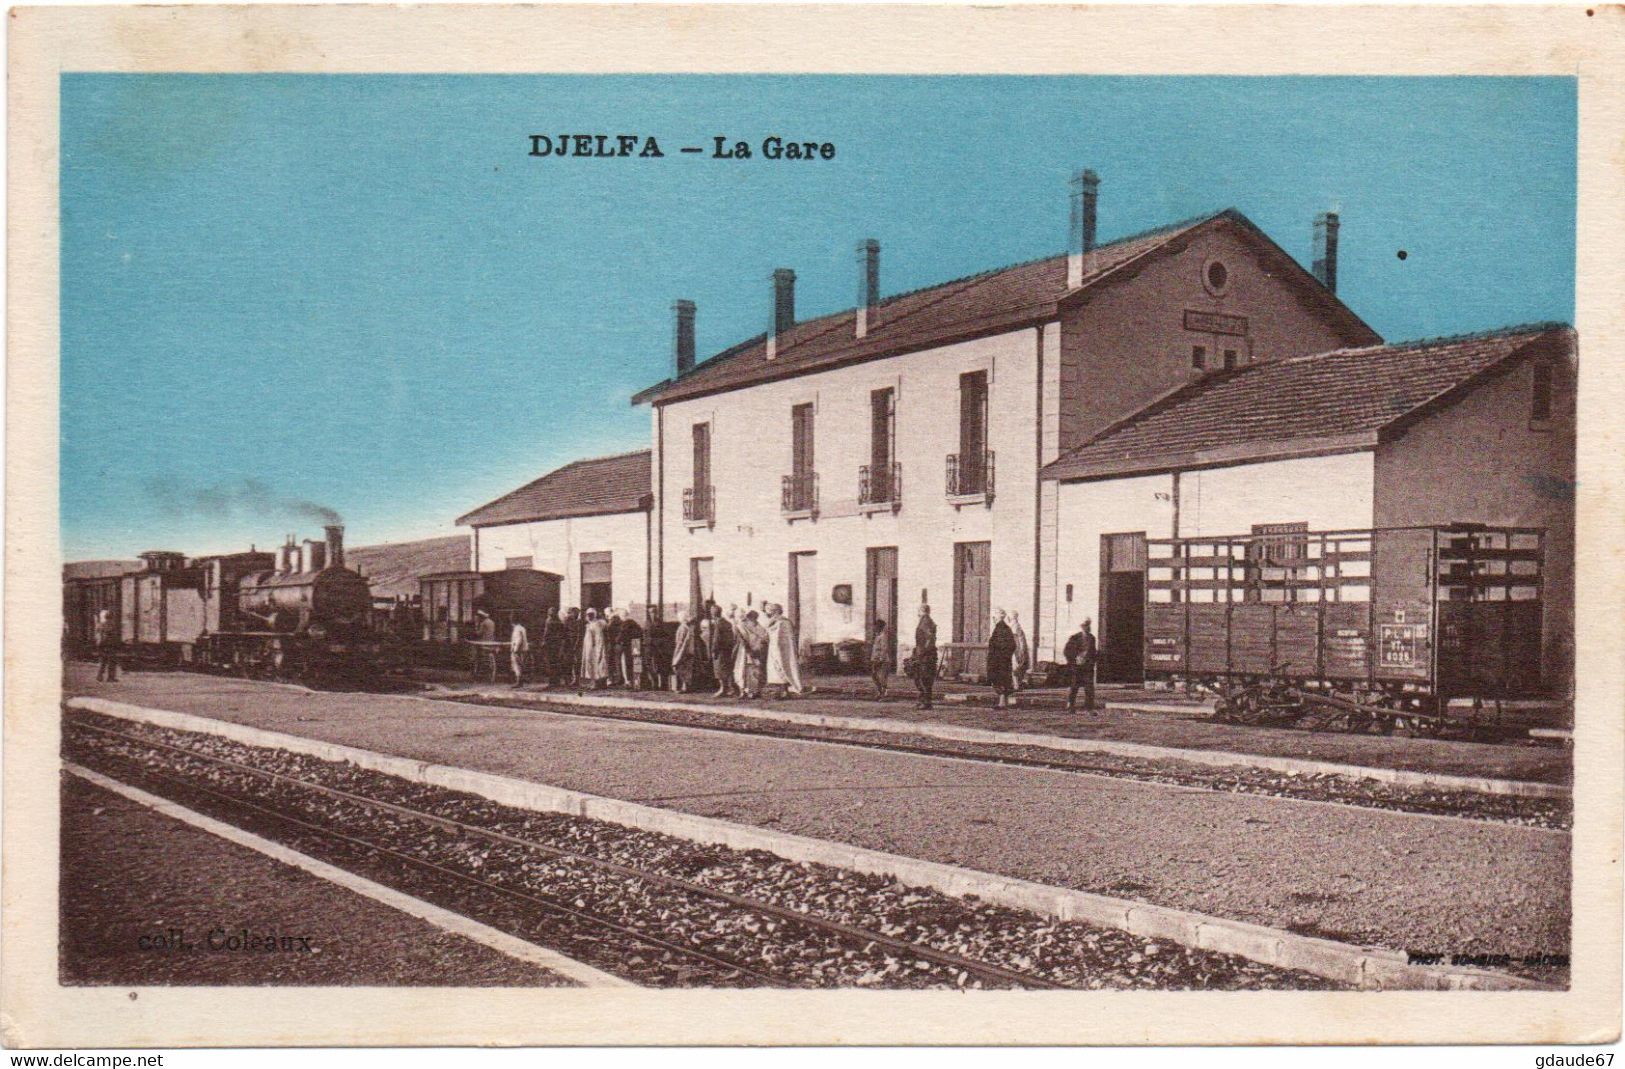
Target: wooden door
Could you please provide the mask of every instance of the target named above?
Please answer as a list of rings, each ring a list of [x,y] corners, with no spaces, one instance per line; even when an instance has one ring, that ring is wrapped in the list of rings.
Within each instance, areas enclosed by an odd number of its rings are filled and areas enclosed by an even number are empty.
[[[798,640],[799,649],[805,654],[809,646],[816,641],[817,621],[817,601],[816,554],[811,552],[802,552],[789,554],[788,604],[785,609]]]
[[[991,558],[991,542],[956,543],[954,642],[985,644],[990,630]]]
[[[875,547],[867,550],[867,597],[866,604],[868,616],[865,622],[865,633],[872,641],[874,621],[885,620],[889,663],[895,667],[897,656],[897,646],[900,623],[898,608],[898,550],[894,547]]]
[[[1146,537],[1144,532],[1105,535],[1101,537],[1101,618],[1097,623],[1097,634],[1100,647],[1099,678],[1104,681],[1123,682],[1142,682],[1144,674],[1144,634],[1146,591]]]
[[[712,558],[691,558],[690,577],[690,606],[696,613],[700,612],[713,597],[712,574]]]

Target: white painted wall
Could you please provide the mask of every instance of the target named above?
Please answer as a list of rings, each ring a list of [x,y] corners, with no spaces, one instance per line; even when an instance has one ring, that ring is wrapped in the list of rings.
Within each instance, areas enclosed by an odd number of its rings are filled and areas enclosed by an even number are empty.
[[[1179,536],[1189,537],[1250,533],[1253,524],[1307,522],[1311,530],[1360,529],[1374,525],[1374,454],[1367,452],[1257,463],[1183,473],[1180,478]],[[1045,636],[1069,634],[1084,616],[1094,620],[1099,634],[1100,537],[1105,534],[1143,531],[1151,538],[1174,537],[1173,475],[1163,474],[1097,481],[1065,483],[1059,487],[1057,539],[1055,545],[1058,597],[1054,620],[1043,621]],[[1064,597],[1067,584],[1073,587],[1070,602]]]
[[[507,558],[531,556],[534,568],[562,574],[561,603],[566,607],[580,605],[580,574],[579,557],[581,553],[607,551],[612,554],[612,599],[617,608],[646,603],[646,517],[642,511],[479,528],[477,537],[478,551],[477,569],[483,571],[504,569]]]
[[[922,590],[929,596],[942,641],[951,637],[954,542],[992,542],[992,602],[1031,619],[1034,602],[1039,331],[1028,329],[668,405],[655,418],[655,459],[664,469],[664,604],[682,603],[688,598],[690,558],[712,557],[715,598],[721,605],[787,601],[788,557],[791,552],[817,552],[817,634],[803,640],[834,641],[866,634],[866,548],[894,546],[899,550],[900,653],[906,655]],[[989,447],[996,452],[996,492],[992,505],[954,508],[945,497],[945,457],[959,450],[959,375],[981,369],[989,371]],[[902,466],[903,505],[899,513],[858,514],[858,468],[870,461],[870,391],[888,386],[897,389],[896,457]],[[821,511],[816,521],[788,521],[780,514],[780,478],[791,471],[791,407],[808,401],[815,405],[815,467],[819,475]],[[712,426],[712,478],[718,511],[714,528],[691,530],[682,521],[683,490],[692,482],[692,426],[708,420]],[[838,584],[851,584],[853,604],[835,604],[830,593]],[[1058,329],[1048,324],[1045,349],[1053,351]]]

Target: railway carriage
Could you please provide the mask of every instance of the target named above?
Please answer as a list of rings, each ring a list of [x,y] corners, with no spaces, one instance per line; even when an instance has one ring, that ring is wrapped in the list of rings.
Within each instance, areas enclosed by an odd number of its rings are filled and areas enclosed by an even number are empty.
[[[485,572],[459,571],[436,573],[420,578],[423,644],[432,656],[446,664],[455,661],[465,652],[462,643],[477,634],[476,612],[485,610],[497,625],[499,637],[506,637],[515,622],[523,622],[533,641],[537,640],[549,611],[560,608],[562,575],[538,569],[516,568]]]
[[[1490,729],[1519,726],[1561,715],[1541,675],[1544,533],[1541,529],[1462,524],[1312,532],[1297,524],[1241,536],[1148,539],[1144,644],[1146,678],[1214,690],[1218,718],[1252,723],[1304,721],[1310,726],[1437,733],[1452,725]]]

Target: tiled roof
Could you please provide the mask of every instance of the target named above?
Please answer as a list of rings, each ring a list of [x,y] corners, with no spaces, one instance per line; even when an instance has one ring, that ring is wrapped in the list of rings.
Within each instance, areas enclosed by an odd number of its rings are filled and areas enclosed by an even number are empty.
[[[457,523],[474,527],[646,510],[651,493],[651,450],[639,451],[572,462],[458,518]]]
[[[1232,209],[1154,229],[1101,245],[1085,255],[1082,287],[1068,289],[1068,257],[1064,254],[1011,266],[887,298],[871,313],[865,339],[855,337],[855,309],[795,324],[778,342],[775,359],[766,360],[765,335],[759,335],[709,358],[687,374],[644,390],[633,398],[634,403],[666,402],[718,392],[1016,328],[1054,316],[1059,302],[1107,281],[1132,274],[1135,263],[1161,250],[1182,247],[1180,239],[1208,226],[1230,223],[1274,249],[1285,263],[1292,261],[1248,220]],[[1301,268],[1290,274],[1358,336],[1379,337]]]
[[[346,547],[345,565],[370,580],[374,597],[389,597],[419,594],[418,580],[425,575],[467,567],[470,561],[470,538],[467,534],[406,542]]]
[[[1474,335],[1334,351],[1253,365],[1200,378],[1106,429],[1044,469],[1044,478],[1090,478],[1245,460],[1291,452],[1294,443],[1337,441],[1351,448],[1375,444],[1379,433],[1434,403],[1442,404],[1505,362],[1537,348],[1568,348],[1573,333],[1564,325],[1539,324]]]

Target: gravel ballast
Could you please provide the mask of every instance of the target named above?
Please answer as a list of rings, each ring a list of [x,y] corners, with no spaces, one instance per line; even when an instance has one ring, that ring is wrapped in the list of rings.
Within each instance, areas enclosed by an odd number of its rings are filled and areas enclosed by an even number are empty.
[[[743,852],[565,815],[529,813],[339,764],[194,734],[112,721],[80,713],[70,723],[89,723],[376,798],[620,866],[687,881],[715,892],[726,893],[1024,973],[1054,984],[1086,988],[1322,988],[1330,985],[1320,978],[1076,922],[1063,922],[824,866],[793,863],[759,851]],[[728,908],[651,880],[617,874],[578,859],[469,837],[380,814],[352,802],[284,784],[272,787],[250,773],[138,746],[80,729],[69,731],[75,759],[176,768],[234,796],[249,790],[320,822],[534,894],[567,899],[589,912],[611,915],[627,927],[650,925],[665,939],[706,949],[772,974],[795,986],[942,987],[999,986],[964,971],[890,950],[883,944],[833,940],[819,930],[762,910]],[[717,982],[703,977],[662,975],[631,962],[632,979],[668,984]],[[612,961],[591,961],[573,948],[558,948],[610,972]]]

